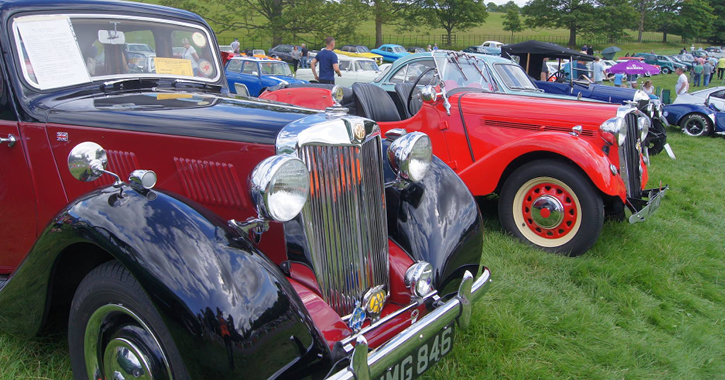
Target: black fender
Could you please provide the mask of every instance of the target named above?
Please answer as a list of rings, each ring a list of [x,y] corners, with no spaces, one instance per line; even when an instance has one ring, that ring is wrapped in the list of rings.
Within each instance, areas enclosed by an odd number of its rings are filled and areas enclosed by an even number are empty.
[[[483,242],[483,225],[480,212],[475,199],[465,184],[449,166],[434,156],[429,169],[422,181],[418,183],[403,182],[404,186],[396,186],[396,177],[388,162],[384,163],[389,236],[416,261],[426,261],[434,267],[434,286],[443,295],[456,291],[464,271],[468,270],[475,276],[479,273]],[[385,153],[390,142],[386,142],[382,145]]]
[[[162,316],[181,354],[190,377],[195,379],[268,378],[301,378],[328,365],[329,351],[300,299],[282,272],[247,239],[228,226],[225,221],[193,201],[161,191],[137,191],[125,186],[121,189],[109,187],[86,194],[67,206],[44,231],[23,263],[0,291],[0,327],[16,335],[34,335],[42,327],[53,292],[51,284],[63,283],[65,276],[57,267],[62,255],[78,245],[102,250],[125,266],[142,286]],[[83,268],[84,254],[76,252],[73,258],[75,267]],[[221,323],[226,323],[229,334],[221,335]],[[232,350],[232,361],[226,350]]]

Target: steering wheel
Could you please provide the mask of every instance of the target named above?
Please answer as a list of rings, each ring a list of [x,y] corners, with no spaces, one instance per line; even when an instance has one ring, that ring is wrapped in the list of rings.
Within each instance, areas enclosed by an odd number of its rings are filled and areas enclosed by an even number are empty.
[[[561,71],[558,71],[556,72],[548,77],[547,76],[547,81],[553,81],[551,80],[553,77],[554,81],[559,81],[563,74],[562,75]]]
[[[416,89],[418,84],[424,76],[430,72],[431,71],[435,70],[436,69],[432,67],[430,68],[429,68],[419,75],[415,82],[414,82],[405,104],[406,104],[406,111],[412,116],[417,112],[412,112],[411,104],[412,104],[413,95]]]

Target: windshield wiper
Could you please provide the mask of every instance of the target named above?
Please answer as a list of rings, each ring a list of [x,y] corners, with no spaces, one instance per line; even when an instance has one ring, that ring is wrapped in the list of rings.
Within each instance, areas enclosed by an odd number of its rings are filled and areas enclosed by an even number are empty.
[[[455,66],[459,71],[463,77],[466,82],[468,79],[465,74],[462,68],[458,62],[457,57],[454,56],[452,52],[449,52],[448,60],[449,62],[454,64]]]
[[[217,92],[221,92],[222,87],[221,85],[211,84],[205,82],[189,80],[177,79],[173,81],[173,87],[175,88],[184,87],[188,85],[195,88],[209,89]]]
[[[101,91],[116,90],[135,89],[146,88],[150,88],[154,87],[158,85],[158,79],[128,78],[115,80],[103,82],[100,87]]]

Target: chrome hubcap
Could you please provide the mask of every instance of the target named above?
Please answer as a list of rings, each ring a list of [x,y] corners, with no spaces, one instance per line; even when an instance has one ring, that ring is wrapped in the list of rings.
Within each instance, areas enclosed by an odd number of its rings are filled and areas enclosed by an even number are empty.
[[[106,347],[104,357],[104,368],[105,378],[111,380],[126,380],[130,379],[151,380],[152,378],[150,369],[147,361],[145,357],[133,343],[126,339],[122,338],[116,338],[110,342]]]
[[[171,379],[170,367],[159,342],[145,323],[133,312],[122,305],[109,304],[100,307],[91,315],[86,326],[84,342],[84,353],[88,378],[93,379],[116,380],[158,380]]]
[[[548,195],[543,195],[535,200],[532,205],[531,214],[534,223],[540,227],[546,229],[557,228],[564,218],[564,208],[561,202],[555,197]]]

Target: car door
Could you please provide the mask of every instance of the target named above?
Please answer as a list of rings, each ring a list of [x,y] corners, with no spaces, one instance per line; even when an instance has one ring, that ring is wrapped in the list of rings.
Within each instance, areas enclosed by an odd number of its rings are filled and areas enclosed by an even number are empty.
[[[12,273],[32,247],[36,238],[37,230],[37,203],[32,179],[25,150],[25,143],[32,143],[23,139],[14,107],[4,78],[0,78],[0,155],[0,276]]]
[[[251,96],[258,96],[260,92],[261,88],[261,84],[260,69],[257,62],[249,60],[244,60],[242,66],[242,71],[241,75],[243,79],[243,83],[248,86],[247,87]]]
[[[225,72],[228,84],[229,90],[236,94],[234,83],[244,83],[241,76],[241,70],[243,61],[238,59],[232,59],[226,64]]]

